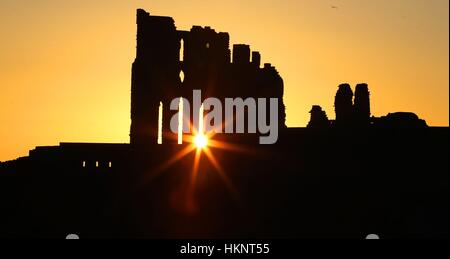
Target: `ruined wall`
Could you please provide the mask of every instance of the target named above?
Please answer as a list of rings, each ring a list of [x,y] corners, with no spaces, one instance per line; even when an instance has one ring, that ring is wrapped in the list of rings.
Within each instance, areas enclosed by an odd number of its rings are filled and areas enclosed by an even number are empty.
[[[203,99],[210,97],[222,99],[229,97],[239,97],[243,98],[252,97],[279,98],[279,127],[285,127],[285,110],[283,100],[283,81],[274,67],[266,63],[263,68],[260,67],[261,57],[258,52],[251,52],[250,46],[241,44],[233,46],[232,61],[229,45],[229,33],[217,32],[209,27],[193,26],[190,31],[177,31],[172,17],[165,17],[153,16],[143,10],[139,9],[137,13],[137,45],[136,58],[133,64],[132,73],[130,142],[134,147],[141,146],[146,147],[157,143],[158,117],[158,108],[161,101],[163,105],[163,137],[165,143],[176,142],[176,135],[170,131],[170,119],[176,111],[170,111],[169,106],[172,99],[178,97],[184,97],[192,103],[192,90],[197,89],[201,90]],[[182,57],[180,57],[180,48],[183,44]]]
[[[368,126],[370,123],[370,95],[367,83],[361,83],[356,85],[354,96],[350,85],[345,83],[338,86],[338,90],[335,97],[335,105],[336,120],[335,122],[337,126]]]
[[[330,122],[324,110],[322,110],[321,106],[317,105],[313,105],[313,106],[310,112],[311,115],[310,120],[307,126],[307,128],[320,129],[325,129],[330,127]]]
[[[151,16],[146,12],[139,9],[137,12],[137,39],[136,58],[133,64],[132,69],[131,104],[131,118],[130,143],[134,146],[147,146],[152,144],[156,144],[158,124],[158,109],[160,102],[167,105],[172,96],[177,95],[176,90],[180,85],[179,73],[180,69],[179,64],[179,51],[180,45],[177,32],[172,18],[166,17]]]

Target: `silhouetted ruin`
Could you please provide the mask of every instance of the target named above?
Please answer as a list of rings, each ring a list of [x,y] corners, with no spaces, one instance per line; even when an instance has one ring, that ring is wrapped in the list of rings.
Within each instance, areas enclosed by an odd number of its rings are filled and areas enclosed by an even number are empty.
[[[341,126],[347,126],[352,123],[353,119],[353,92],[349,84],[341,84],[338,88],[335,98],[334,106],[335,108],[336,117],[335,124]]]
[[[310,120],[307,126],[307,128],[321,129],[322,128],[329,128],[330,126],[330,122],[327,116],[325,111],[323,111],[321,107],[317,105],[314,105],[311,110],[310,112],[311,116]]]
[[[336,120],[329,125],[332,126],[342,128],[366,127],[389,128],[405,128],[419,129],[427,126],[426,122],[418,117],[416,114],[409,112],[402,112],[390,113],[386,116],[379,117],[371,116],[370,99],[370,95],[367,83],[356,84],[354,102],[353,101],[353,92],[350,85],[346,83],[343,84],[339,85],[335,98],[335,105]],[[311,121],[313,118],[311,115]]]
[[[354,106],[354,119],[356,124],[365,126],[369,125],[370,121],[370,99],[369,95],[368,85],[364,83],[365,84],[360,84],[356,85],[355,91]]]
[[[371,115],[368,84],[357,84],[354,98],[350,84],[340,84],[334,102],[336,121],[329,120],[321,106],[313,105],[307,128],[285,128],[285,109],[283,101],[283,80],[271,64],[260,65],[262,57],[247,45],[234,45],[231,54],[228,33],[216,32],[209,27],[194,26],[190,31],[178,31],[171,17],[152,16],[140,8],[137,12],[137,37],[136,58],[132,66],[130,143],[61,143],[57,146],[35,147],[27,156],[0,164],[0,202],[2,206],[0,217],[0,237],[63,237],[72,232],[83,238],[97,237],[118,238],[279,238],[336,237],[363,238],[373,232],[384,238],[448,237],[449,198],[448,127],[430,127],[414,113],[392,113],[378,118]],[[250,97],[273,97],[279,100],[279,137],[275,145],[258,145],[251,134],[216,134],[210,140],[223,143],[203,150],[191,148],[190,143],[176,144],[176,135],[169,129],[170,101],[176,97],[183,97],[192,102],[192,89],[201,89],[203,98]],[[160,109],[162,109],[163,144],[157,145]]]
[[[170,119],[174,112],[169,109],[170,101],[179,96],[187,99],[192,103],[192,90],[196,89],[201,90],[203,98],[214,97],[222,100],[227,97],[239,97],[244,99],[248,97],[279,98],[279,128],[285,128],[285,108],[283,102],[283,81],[274,67],[266,63],[262,69],[260,65],[261,56],[258,52],[250,52],[250,45],[238,44],[233,46],[232,60],[230,60],[229,37],[228,33],[218,32],[208,27],[193,26],[190,31],[182,31],[176,30],[173,19],[169,17],[152,16],[140,8],[137,12],[137,45],[136,58],[133,64],[132,77],[131,118],[130,142],[133,147],[141,146],[146,150],[157,143],[158,115],[158,109],[161,102],[163,109],[163,134],[164,142],[176,142],[176,133],[170,132]],[[183,80],[179,77],[183,74]]]
[[[426,121],[419,118],[416,114],[409,112],[398,112],[394,113],[390,113],[387,115],[379,118],[375,117],[372,117],[372,121],[375,126],[385,128],[402,128],[419,129],[428,127]]]

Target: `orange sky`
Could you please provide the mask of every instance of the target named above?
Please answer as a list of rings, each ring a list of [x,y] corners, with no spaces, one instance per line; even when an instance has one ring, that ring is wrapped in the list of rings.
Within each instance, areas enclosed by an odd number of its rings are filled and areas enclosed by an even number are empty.
[[[209,25],[219,31],[230,32],[231,43],[246,43],[262,53],[262,62],[269,62],[276,66],[285,82],[285,100],[288,126],[305,126],[309,119],[308,111],[313,104],[321,104],[330,118],[334,118],[333,99],[338,84],[345,82],[352,84],[367,82],[371,91],[372,113],[378,117],[392,111],[414,111],[431,125],[449,125],[449,61],[448,42],[449,0],[289,0],[279,1],[258,0],[244,1],[237,0],[223,1],[179,1],[155,0],[151,1],[91,0],[52,1],[2,0],[0,6],[0,160],[4,161],[25,155],[37,145],[55,145],[61,141],[90,142],[128,142],[129,125],[131,64],[135,55],[135,8],[144,8],[152,14],[173,16],[179,29],[189,30],[192,25]]]

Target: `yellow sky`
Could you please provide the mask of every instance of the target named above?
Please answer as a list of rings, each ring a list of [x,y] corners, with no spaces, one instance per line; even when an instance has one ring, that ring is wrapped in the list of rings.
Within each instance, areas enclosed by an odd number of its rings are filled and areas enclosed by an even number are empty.
[[[152,14],[174,17],[178,29],[188,30],[193,25],[209,25],[219,31],[230,32],[231,43],[246,43],[262,53],[262,62],[269,62],[276,66],[285,82],[285,100],[288,126],[305,126],[309,119],[308,111],[313,104],[321,104],[330,118],[334,118],[333,101],[337,85],[343,82],[353,84],[367,82],[371,91],[372,113],[377,117],[392,111],[414,111],[431,125],[449,126],[449,51],[449,4],[448,0],[273,0],[185,1],[155,0],[151,1],[91,0],[52,1],[2,0],[0,5],[0,160],[4,161],[25,155],[37,145],[54,145],[61,141],[92,142],[128,142],[129,125],[131,64],[135,55],[135,8],[144,8]]]

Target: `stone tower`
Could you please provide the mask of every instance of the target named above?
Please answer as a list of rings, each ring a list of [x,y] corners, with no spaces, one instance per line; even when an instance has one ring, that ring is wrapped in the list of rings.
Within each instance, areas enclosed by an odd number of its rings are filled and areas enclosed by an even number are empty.
[[[335,97],[335,102],[334,104],[336,116],[336,125],[347,125],[351,123],[353,119],[353,92],[349,84],[343,84],[339,85],[338,90]]]
[[[370,99],[369,95],[370,95],[368,88],[368,85],[364,83],[360,84],[357,84],[355,89],[354,108],[354,116],[355,122],[359,125],[368,125],[370,121]]]

